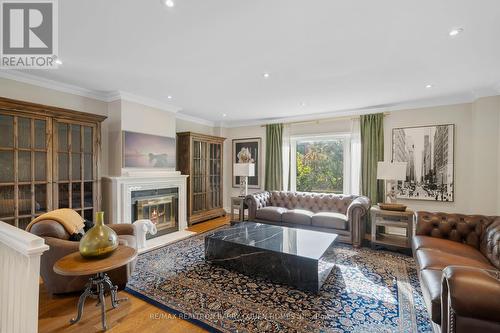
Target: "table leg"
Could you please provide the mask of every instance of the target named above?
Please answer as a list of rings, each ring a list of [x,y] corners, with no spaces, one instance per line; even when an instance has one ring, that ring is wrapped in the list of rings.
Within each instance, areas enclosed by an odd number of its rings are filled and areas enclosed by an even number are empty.
[[[104,289],[104,284],[102,279],[101,278],[98,284],[99,294],[99,301],[101,305],[101,316],[102,326],[104,330],[107,330],[106,316],[105,309]]]
[[[80,297],[78,302],[77,309],[77,314],[76,318],[72,318],[70,321],[71,325],[77,322],[81,319],[83,312],[84,305],[86,298],[93,295],[92,290],[92,282],[88,282],[85,290]]]
[[[117,299],[117,292],[118,288],[117,286],[112,284],[112,282],[108,276],[106,275],[104,275],[104,282],[107,286],[110,291],[110,295],[113,308],[116,308],[119,304],[119,302],[128,300],[128,298],[126,297]]]
[[[71,319],[70,322],[72,324],[77,323],[81,319],[83,312],[84,305],[85,301],[88,297],[97,298],[97,302],[96,306],[101,306],[101,316],[102,326],[104,330],[107,330],[106,314],[105,303],[105,288],[108,287],[110,291],[111,302],[113,309],[117,307],[121,301],[127,300],[128,298],[117,299],[117,291],[118,287],[113,285],[109,277],[104,273],[99,273],[90,278],[85,290],[80,297],[78,302],[77,309],[77,314],[76,318]]]

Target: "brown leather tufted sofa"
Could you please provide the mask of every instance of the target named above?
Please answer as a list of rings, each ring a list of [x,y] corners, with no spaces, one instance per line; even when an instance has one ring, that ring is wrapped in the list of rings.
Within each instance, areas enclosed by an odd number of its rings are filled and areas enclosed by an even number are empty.
[[[51,247],[41,256],[41,262],[40,273],[48,293],[55,294],[74,292],[83,290],[90,276],[63,276],[54,272],[53,267],[56,261],[68,254],[79,251],[79,241],[69,241],[70,235],[60,223],[53,220],[43,220],[33,225],[30,232],[45,239],[45,243]],[[136,248],[135,229],[132,224],[107,224],[118,234],[119,244]],[[132,273],[135,265],[135,260],[134,262],[107,272],[108,275],[115,285],[118,285],[119,289],[123,289]]]
[[[351,244],[357,247],[361,246],[365,231],[365,223],[364,219],[370,209],[370,201],[367,197],[354,195],[343,195],[319,193],[276,191],[266,191],[248,195],[244,200],[248,207],[250,220],[266,223],[286,226],[290,226],[334,233],[338,234],[339,241]]]
[[[412,240],[412,247],[417,266],[422,292],[431,318],[436,329],[445,332],[500,332],[500,217],[492,217],[477,215],[471,215],[436,213],[420,211],[415,214],[415,235]]]

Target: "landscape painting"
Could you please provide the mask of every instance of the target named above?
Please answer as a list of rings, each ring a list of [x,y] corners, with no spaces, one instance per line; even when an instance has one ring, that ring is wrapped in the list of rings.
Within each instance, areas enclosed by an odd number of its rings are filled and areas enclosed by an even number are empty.
[[[175,169],[176,165],[176,142],[175,138],[125,131],[123,131],[123,168],[144,168]]]
[[[454,137],[455,126],[451,124],[445,125],[427,126],[392,129],[392,159],[396,162],[407,162],[406,177],[405,181],[398,181],[398,198],[405,199],[430,200],[444,202],[450,202],[454,201]]]

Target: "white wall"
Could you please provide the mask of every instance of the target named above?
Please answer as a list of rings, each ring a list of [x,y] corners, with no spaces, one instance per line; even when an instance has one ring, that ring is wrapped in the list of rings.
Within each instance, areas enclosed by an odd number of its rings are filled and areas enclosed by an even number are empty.
[[[406,200],[399,200],[415,210],[422,210],[500,215],[500,96],[482,98],[473,103],[396,111],[392,112],[384,118],[384,132],[385,160],[391,160],[392,128],[442,124],[455,124],[455,201],[448,203],[428,201]],[[239,189],[232,188],[231,153],[232,138],[261,137],[263,145],[262,156],[265,157],[265,128],[258,126],[245,126],[247,127],[227,128],[224,132],[227,137],[225,152],[225,207],[230,207],[229,197],[238,195]],[[290,135],[299,135],[349,132],[351,124],[349,118],[336,121],[321,121],[290,125],[289,131]],[[263,157],[263,170],[265,161]]]
[[[177,118],[176,121],[176,132],[184,132],[188,131],[198,133],[209,135],[219,135],[215,133],[216,128],[211,126],[206,125],[185,120],[183,119]]]
[[[407,200],[400,200],[414,210],[423,210],[468,213],[487,214],[495,215],[499,213],[498,201],[499,197],[499,139],[500,96],[479,99],[473,103],[417,109],[393,112],[384,119],[385,145],[385,160],[391,160],[392,128],[427,125],[444,124],[455,124],[455,202],[442,202]]]

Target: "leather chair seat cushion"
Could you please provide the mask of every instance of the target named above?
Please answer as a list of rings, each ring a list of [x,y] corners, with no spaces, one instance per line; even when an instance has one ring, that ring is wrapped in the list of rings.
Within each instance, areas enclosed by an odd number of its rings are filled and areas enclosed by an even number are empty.
[[[441,323],[441,286],[442,270],[425,269],[420,271],[421,282],[422,286],[422,291],[424,299],[430,312],[430,316],[432,321],[440,325]]]
[[[282,214],[286,212],[287,210],[286,208],[271,206],[267,206],[269,207],[264,207],[257,210],[256,213],[256,218],[258,219],[270,221],[281,222],[282,220]]]
[[[131,247],[136,248],[136,236],[130,235],[118,235],[118,240],[120,245],[128,246]]]
[[[488,263],[487,259],[480,251],[473,247],[469,245],[449,240],[443,239],[427,236],[413,236],[412,243],[413,253],[420,249],[431,249],[468,258]]]
[[[313,215],[311,220],[311,224],[318,227],[329,228],[343,230],[347,230],[348,222],[347,216],[343,214],[339,213],[327,212],[321,212]]]
[[[489,262],[475,259],[468,258],[463,256],[458,252],[457,254],[452,254],[440,251],[441,250],[431,249],[422,248],[417,250],[415,256],[418,266],[420,270],[427,269],[443,270],[445,267],[453,265],[462,266],[474,267],[488,269],[495,269]]]
[[[306,210],[298,209],[294,209],[292,210],[288,210],[282,214],[282,221],[287,223],[296,224],[307,225],[311,225],[311,219],[314,214],[313,212]]]

